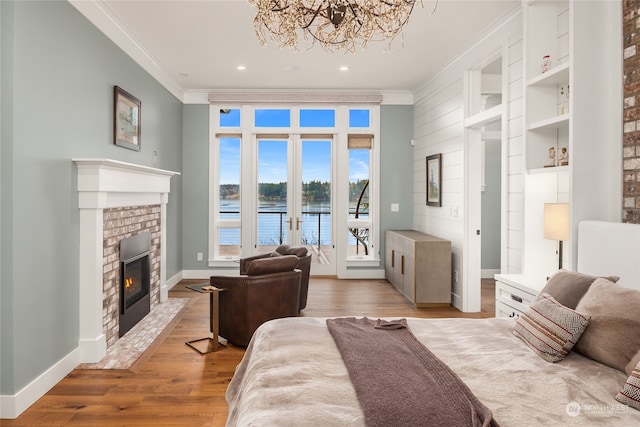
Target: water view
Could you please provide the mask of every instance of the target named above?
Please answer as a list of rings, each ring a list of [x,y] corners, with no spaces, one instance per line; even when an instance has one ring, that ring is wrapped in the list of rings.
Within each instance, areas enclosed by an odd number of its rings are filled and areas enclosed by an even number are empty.
[[[331,239],[332,232],[331,225],[331,210],[329,202],[305,202],[302,207],[301,227],[302,233],[302,244],[307,245],[323,246],[332,244]],[[289,218],[286,213],[286,203],[282,201],[261,201],[258,208],[258,245],[277,245],[286,242],[287,221]],[[221,199],[220,217],[224,219],[239,219],[239,201],[235,199]],[[239,230],[229,230],[220,234],[220,245],[240,245],[240,240]],[[355,238],[350,235],[349,242],[350,246],[355,244]],[[362,212],[360,212],[360,218],[367,217]],[[353,213],[349,216],[353,217]]]

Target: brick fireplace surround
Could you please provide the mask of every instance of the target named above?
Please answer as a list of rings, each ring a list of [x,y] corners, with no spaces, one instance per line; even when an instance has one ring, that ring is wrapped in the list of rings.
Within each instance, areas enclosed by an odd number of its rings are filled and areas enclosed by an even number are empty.
[[[151,234],[151,246],[149,255],[150,269],[150,310],[154,309],[160,301],[160,277],[161,205],[141,206],[105,209],[103,213],[104,221],[104,227],[103,231],[104,241],[103,276],[103,330],[105,330],[107,349],[119,339],[120,281],[120,244],[121,240],[146,231]]]
[[[121,239],[145,231],[151,232],[150,274],[151,282],[151,311],[158,303],[166,301],[168,294],[166,279],[166,208],[170,186],[170,178],[180,173],[106,159],[72,159],[77,164],[80,219],[80,258],[79,262],[80,292],[79,296],[80,328],[79,346],[81,363],[96,363],[105,356],[107,348],[118,340],[119,280],[119,243]]]

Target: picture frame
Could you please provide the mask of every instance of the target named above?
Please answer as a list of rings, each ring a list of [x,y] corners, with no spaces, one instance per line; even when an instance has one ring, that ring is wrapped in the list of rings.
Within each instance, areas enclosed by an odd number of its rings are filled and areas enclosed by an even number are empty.
[[[137,151],[141,151],[141,101],[137,98],[118,86],[114,86],[114,144],[126,148]]]
[[[426,206],[442,207],[442,191],[441,187],[442,163],[442,153],[431,155],[426,157]]]

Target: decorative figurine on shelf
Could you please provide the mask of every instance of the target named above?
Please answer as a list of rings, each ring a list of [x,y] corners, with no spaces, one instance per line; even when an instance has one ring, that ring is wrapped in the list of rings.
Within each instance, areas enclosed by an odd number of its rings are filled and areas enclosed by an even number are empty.
[[[548,151],[549,162],[543,167],[554,167],[556,166],[555,162],[556,152],[555,147],[550,147]]]
[[[550,56],[548,55],[544,55],[546,56],[543,56],[541,71],[543,73],[549,71],[550,67],[550,61],[551,63]]]
[[[569,163],[569,158],[568,151],[566,147],[562,147],[561,150],[560,154],[558,158],[558,165],[561,166],[567,166]]]

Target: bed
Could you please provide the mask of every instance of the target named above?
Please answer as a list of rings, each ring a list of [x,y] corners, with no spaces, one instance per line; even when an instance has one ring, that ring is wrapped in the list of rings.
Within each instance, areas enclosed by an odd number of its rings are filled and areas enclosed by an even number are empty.
[[[631,377],[622,369],[608,366],[575,351],[569,351],[558,363],[550,363],[534,352],[531,347],[513,333],[515,320],[504,318],[478,319],[421,319],[407,318],[406,322],[413,336],[451,369],[477,398],[491,411],[496,422],[502,426],[579,425],[605,425],[628,426],[640,425],[640,412],[614,399]],[[365,415],[343,358],[327,325],[326,318],[288,318],[269,321],[257,329],[227,390],[227,401],[229,405],[228,426],[314,426],[365,426]],[[591,276],[620,275],[617,286],[627,289],[640,289],[640,226],[590,221],[580,224],[578,266]],[[633,324],[632,339],[640,335],[637,324]],[[584,296],[575,310],[585,309]]]

